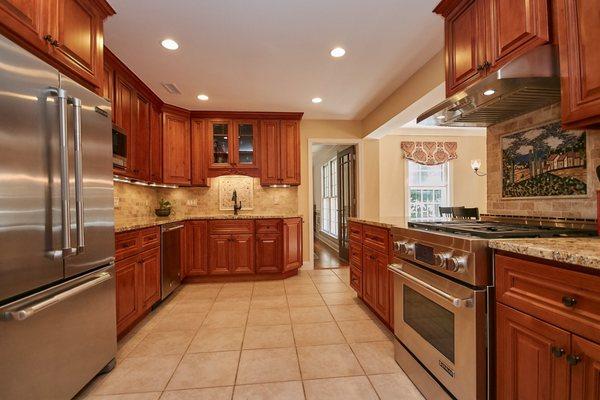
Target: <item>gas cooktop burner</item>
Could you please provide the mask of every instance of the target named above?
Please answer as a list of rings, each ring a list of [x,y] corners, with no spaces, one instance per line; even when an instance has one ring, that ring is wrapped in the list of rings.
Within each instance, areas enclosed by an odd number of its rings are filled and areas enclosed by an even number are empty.
[[[412,228],[470,236],[488,239],[497,238],[515,238],[538,237],[577,236],[594,236],[596,231],[569,228],[546,226],[533,226],[484,221],[441,221],[437,222],[409,222],[408,226]]]

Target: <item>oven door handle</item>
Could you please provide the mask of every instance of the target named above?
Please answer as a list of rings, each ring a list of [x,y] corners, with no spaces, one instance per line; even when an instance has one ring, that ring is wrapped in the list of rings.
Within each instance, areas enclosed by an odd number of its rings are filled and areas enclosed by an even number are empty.
[[[401,266],[397,264],[392,264],[388,266],[392,272],[397,274],[418,285],[448,300],[457,308],[466,307],[473,307],[473,299],[471,298],[463,299],[457,298],[439,289],[420,279],[413,276],[402,270]]]

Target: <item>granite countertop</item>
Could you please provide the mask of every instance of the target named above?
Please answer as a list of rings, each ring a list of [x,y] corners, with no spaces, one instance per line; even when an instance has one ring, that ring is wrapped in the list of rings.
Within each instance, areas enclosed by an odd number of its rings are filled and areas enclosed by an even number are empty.
[[[232,214],[217,214],[213,215],[183,216],[156,217],[140,218],[129,219],[115,222],[115,234],[132,230],[158,226],[170,223],[198,219],[211,220],[234,219],[238,220],[249,219],[269,219],[288,218],[301,217],[298,215],[257,215],[243,214],[235,216]]]
[[[489,244],[492,248],[509,252],[565,263],[596,269],[600,269],[600,237],[582,237],[578,238],[539,238],[517,239],[498,239],[490,240]]]
[[[349,220],[350,221],[387,228],[407,228],[408,219],[404,217],[370,217],[366,218],[350,217]]]

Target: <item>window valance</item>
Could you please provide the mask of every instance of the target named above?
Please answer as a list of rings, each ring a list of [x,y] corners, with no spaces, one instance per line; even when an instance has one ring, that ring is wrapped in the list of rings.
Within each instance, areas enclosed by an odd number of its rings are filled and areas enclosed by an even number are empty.
[[[420,164],[427,165],[438,165],[457,158],[457,142],[440,142],[426,141],[422,142],[418,141],[401,141],[401,147],[405,158]]]

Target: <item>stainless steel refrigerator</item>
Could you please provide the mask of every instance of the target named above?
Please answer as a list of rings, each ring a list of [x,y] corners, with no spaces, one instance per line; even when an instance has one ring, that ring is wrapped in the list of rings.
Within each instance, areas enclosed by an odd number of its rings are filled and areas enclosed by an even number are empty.
[[[110,104],[4,37],[0,35],[0,399],[70,399],[100,371],[113,365],[116,351],[113,185]]]

